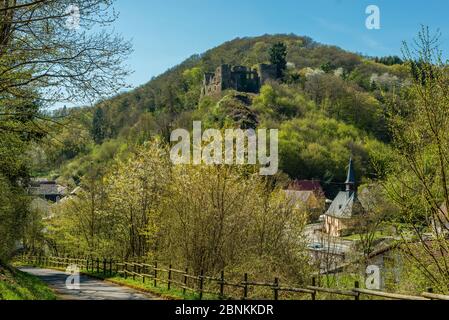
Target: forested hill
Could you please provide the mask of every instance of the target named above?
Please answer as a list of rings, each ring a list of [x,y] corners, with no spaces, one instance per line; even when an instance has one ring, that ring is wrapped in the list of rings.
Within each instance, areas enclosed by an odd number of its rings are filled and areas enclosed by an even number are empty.
[[[132,145],[141,143],[156,135],[166,140],[172,128],[190,128],[193,120],[202,120],[207,126],[222,127],[230,123],[280,129],[281,169],[292,178],[320,179],[331,189],[340,187],[336,183],[344,181],[345,167],[350,154],[354,155],[359,181],[375,177],[375,171],[371,164],[373,157],[384,155],[389,142],[389,135],[385,123],[386,112],[385,99],[395,88],[402,89],[407,82],[406,68],[397,57],[377,58],[367,58],[335,47],[320,44],[307,37],[291,35],[265,35],[252,38],[240,38],[227,42],[200,55],[195,55],[137,89],[102,102],[92,109],[59,110],[56,115],[66,114],[68,126],[56,128],[59,132],[50,139],[57,139],[58,143],[48,143],[34,151],[46,155],[43,160],[38,162],[35,169],[36,174],[48,174],[60,177],[67,182],[76,183],[92,164],[102,168],[117,155],[123,157],[132,149]],[[205,98],[200,100],[201,86],[204,72],[211,72],[221,64],[252,66],[269,62],[270,47],[281,41],[287,48],[287,70],[283,79],[265,85],[258,96],[249,95],[249,100],[236,97],[234,92],[229,92],[220,99]]]
[[[342,67],[346,70],[351,71],[362,63],[362,58],[355,54],[344,51],[336,47],[320,45],[309,38],[292,35],[265,35],[260,37],[248,38],[240,38],[227,42],[200,55],[195,55],[159,76],[154,78],[146,84],[129,93],[121,95],[102,104],[107,114],[108,126],[107,138],[115,137],[137,123],[142,114],[148,111],[164,111],[174,113],[179,113],[185,110],[192,110],[197,107],[199,96],[199,88],[195,88],[198,92],[189,91],[188,84],[183,73],[187,70],[197,67],[202,70],[194,76],[198,76],[197,80],[202,81],[202,73],[207,72],[212,72],[221,64],[253,66],[258,63],[269,62],[269,49],[274,43],[283,42],[288,46],[288,61],[294,64],[298,70],[306,67],[319,68],[330,61],[337,67]]]

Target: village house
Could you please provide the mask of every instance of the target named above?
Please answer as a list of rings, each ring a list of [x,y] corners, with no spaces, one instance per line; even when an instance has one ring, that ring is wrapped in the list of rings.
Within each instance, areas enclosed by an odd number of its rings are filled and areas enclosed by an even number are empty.
[[[288,190],[303,191],[311,191],[318,197],[324,197],[324,191],[319,181],[317,180],[295,180],[289,185]]]
[[[354,167],[352,157],[350,160],[346,183],[345,181],[346,189],[347,190],[339,192],[324,215],[324,231],[331,236],[338,237],[350,234],[353,230],[357,217],[364,213],[364,209],[357,195]]]
[[[320,206],[321,202],[314,193],[313,191],[300,191],[290,190],[286,190],[284,191],[288,199],[293,202],[296,209],[318,209]]]
[[[295,209],[307,211],[309,214],[311,222],[317,220],[321,213],[324,208],[325,202],[325,198],[323,189],[318,181],[300,180],[295,180],[290,184],[288,188],[284,191],[288,199],[294,203]]]
[[[49,201],[54,202],[58,202],[65,196],[67,192],[67,188],[58,184],[54,181],[49,180],[45,179],[34,179],[31,183],[29,190],[29,194],[36,197]]]

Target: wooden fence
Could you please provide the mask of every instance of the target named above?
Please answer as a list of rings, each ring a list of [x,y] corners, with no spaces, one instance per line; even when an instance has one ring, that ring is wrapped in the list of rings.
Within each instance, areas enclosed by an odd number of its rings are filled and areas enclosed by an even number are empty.
[[[292,300],[292,295],[300,295],[306,299],[317,300],[319,294],[334,295],[349,299],[359,300],[365,297],[398,300],[449,300],[449,295],[434,294],[431,288],[417,296],[391,293],[360,288],[359,282],[355,281],[353,289],[340,289],[320,287],[316,285],[316,278],[312,278],[311,285],[304,288],[297,288],[282,285],[277,277],[271,282],[258,282],[250,281],[247,273],[243,274],[242,281],[229,281],[225,279],[225,273],[221,272],[218,277],[207,276],[202,271],[197,275],[190,274],[188,269],[180,270],[171,267],[173,266],[163,267],[156,262],[152,264],[133,262],[120,262],[112,259],[55,257],[39,256],[21,256],[21,262],[38,266],[50,268],[64,269],[71,265],[75,265],[82,271],[86,271],[107,277],[120,276],[126,279],[130,278],[144,282],[149,282],[153,286],[168,290],[179,289],[185,296],[188,292],[195,294],[199,299],[203,299],[206,293],[212,298],[225,299],[239,299],[246,300],[253,299],[257,292],[256,288],[260,288],[259,292],[263,292],[264,299],[281,300],[281,294],[288,295]],[[271,292],[270,296],[266,293]]]

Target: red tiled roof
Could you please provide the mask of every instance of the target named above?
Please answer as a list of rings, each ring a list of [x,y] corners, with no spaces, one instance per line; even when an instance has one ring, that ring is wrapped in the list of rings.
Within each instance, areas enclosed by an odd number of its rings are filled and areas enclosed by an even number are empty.
[[[289,185],[288,190],[303,191],[313,191],[319,193],[319,194],[324,193],[321,185],[319,181],[313,180],[295,180]]]

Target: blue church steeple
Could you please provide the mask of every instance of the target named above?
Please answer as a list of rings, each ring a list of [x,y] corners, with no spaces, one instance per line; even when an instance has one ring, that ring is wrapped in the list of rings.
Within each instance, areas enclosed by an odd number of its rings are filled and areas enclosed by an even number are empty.
[[[346,185],[346,191],[355,191],[355,184],[356,184],[354,168],[352,156],[350,159],[347,176],[347,179],[345,183]]]

